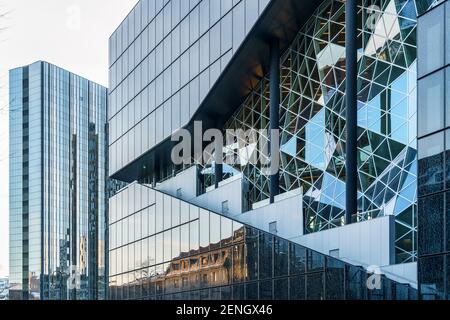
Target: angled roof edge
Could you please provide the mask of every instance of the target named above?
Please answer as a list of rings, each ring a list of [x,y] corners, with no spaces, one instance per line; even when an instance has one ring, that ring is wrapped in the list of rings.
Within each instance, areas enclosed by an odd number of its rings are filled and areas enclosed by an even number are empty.
[[[188,124],[182,127],[192,132],[194,121],[203,121],[203,129],[214,128],[221,128],[224,124],[239,107],[251,91],[269,70],[270,50],[269,45],[272,39],[276,38],[280,40],[281,53],[285,51],[293,41],[300,29],[324,0],[272,0],[267,6],[230,61],[204,99]],[[142,166],[158,168],[158,163],[170,162],[170,154],[173,144],[170,137],[166,137],[166,139],[120,170],[112,174],[111,178],[127,182],[138,180]]]

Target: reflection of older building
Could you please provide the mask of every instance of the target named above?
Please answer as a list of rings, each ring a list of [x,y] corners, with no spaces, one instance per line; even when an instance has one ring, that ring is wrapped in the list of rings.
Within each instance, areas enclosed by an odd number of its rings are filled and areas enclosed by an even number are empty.
[[[105,297],[106,283],[105,247],[106,227],[106,195],[107,157],[106,150],[107,134],[106,130],[107,90],[103,87],[48,63],[39,61],[30,65],[10,70],[10,222],[10,251],[11,299],[93,299]],[[82,284],[79,289],[71,289],[67,283],[72,269],[81,273]]]
[[[109,283],[111,299],[329,299],[415,299],[418,292],[407,285],[392,281],[383,276],[381,280],[382,286],[380,290],[368,290],[366,283],[368,275],[365,270],[310,250],[301,246],[189,204],[139,184],[132,184],[111,198],[111,210],[110,273]],[[132,211],[126,205],[129,194],[140,194],[140,198],[134,202]],[[125,228],[127,232],[117,233]]]

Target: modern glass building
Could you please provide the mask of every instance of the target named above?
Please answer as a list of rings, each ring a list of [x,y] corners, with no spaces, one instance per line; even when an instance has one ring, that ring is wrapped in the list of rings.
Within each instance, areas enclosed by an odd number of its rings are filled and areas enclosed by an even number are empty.
[[[107,89],[51,64],[41,61],[10,71],[10,286],[10,299],[21,299],[61,300],[70,299],[105,299],[107,273],[105,258],[107,247],[106,227],[107,211],[106,191],[107,167]]]
[[[420,289],[422,275],[434,278],[433,272],[424,271],[422,256],[445,253],[443,244],[434,251],[421,251],[437,240],[436,225],[445,234],[443,193],[440,221],[419,212],[426,195],[445,191],[443,181],[438,191],[437,184],[444,175],[434,160],[427,164],[422,159],[438,154],[435,148],[422,148],[435,130],[440,132],[444,152],[445,88],[446,39],[444,21],[449,21],[448,4],[425,0],[360,0],[351,11],[342,0],[194,0],[141,0],[110,38],[109,172],[112,178],[135,185],[111,200],[110,241],[110,277],[111,298],[297,298],[369,298],[371,293],[356,296],[343,289],[337,296],[328,295],[327,273],[336,262],[345,269],[359,266],[383,275],[387,281]],[[201,162],[194,143],[182,165],[173,163],[172,152],[176,143],[171,136],[183,128],[195,139],[212,129],[219,129],[225,137],[223,155],[217,150],[208,150],[212,156],[225,161]],[[320,274],[309,274],[308,267],[292,274],[289,267],[278,273],[276,261],[291,266],[293,248],[321,256]],[[352,142],[347,134],[354,127],[357,136],[354,142],[356,191],[349,187],[349,178],[354,172],[346,172],[347,153]],[[253,154],[271,159],[274,152],[280,157],[280,171],[268,174],[263,161],[251,162]],[[350,78],[357,83],[349,89],[356,92],[355,111],[357,123],[348,125],[347,110]],[[141,210],[151,218],[141,226],[150,229],[134,239],[136,218]],[[180,218],[192,209],[210,212],[204,223]],[[139,209],[132,207],[142,200],[142,188],[151,188],[156,198]],[[423,84],[427,75],[443,86],[427,95]],[[428,299],[443,297],[431,278],[426,290]],[[354,190],[356,206],[355,213],[345,209],[349,191]],[[429,14],[440,15],[429,18],[434,24],[427,30],[419,25]],[[443,255],[430,257],[442,260],[441,284],[447,283]],[[237,227],[222,237],[222,222]],[[355,72],[348,72],[352,54],[357,56]],[[356,32],[356,42],[346,46],[350,31]],[[303,277],[299,289],[291,276]],[[347,276],[340,282],[344,289],[350,287]],[[204,268],[218,268],[217,272],[203,273]],[[435,62],[434,51],[443,54]],[[268,129],[278,129],[279,138]],[[280,145],[279,152],[273,150],[274,143]],[[420,231],[421,223],[429,226]]]
[[[418,96],[419,114],[418,132],[419,140],[418,145],[419,167],[418,184],[419,206],[418,219],[419,237],[418,249],[419,259],[419,279],[423,299],[450,299],[450,195],[448,191],[450,187],[450,164],[449,160],[450,140],[450,7],[450,1],[437,1],[418,18],[418,40],[420,45],[418,52]]]

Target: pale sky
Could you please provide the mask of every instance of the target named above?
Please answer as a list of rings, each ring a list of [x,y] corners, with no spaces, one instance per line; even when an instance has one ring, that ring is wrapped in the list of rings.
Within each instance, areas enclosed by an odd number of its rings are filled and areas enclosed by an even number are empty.
[[[17,67],[29,64],[38,60],[42,60],[52,63],[98,83],[107,86],[108,82],[108,39],[111,34],[139,0],[0,0],[0,14],[8,11],[8,16],[0,21],[0,28],[7,28],[0,32],[0,276],[8,275],[8,169],[8,70]]]

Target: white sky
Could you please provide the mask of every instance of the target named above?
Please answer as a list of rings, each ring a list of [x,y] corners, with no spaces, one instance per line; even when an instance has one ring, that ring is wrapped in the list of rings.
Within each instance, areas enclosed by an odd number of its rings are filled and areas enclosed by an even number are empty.
[[[20,66],[26,65],[38,60],[43,60],[54,64],[106,86],[108,82],[108,38],[137,2],[137,0],[0,0],[0,14],[8,11],[8,16],[0,21],[0,28],[7,27],[5,31],[0,31],[0,276],[8,274],[8,178],[8,115],[6,110],[8,102],[8,70]]]

